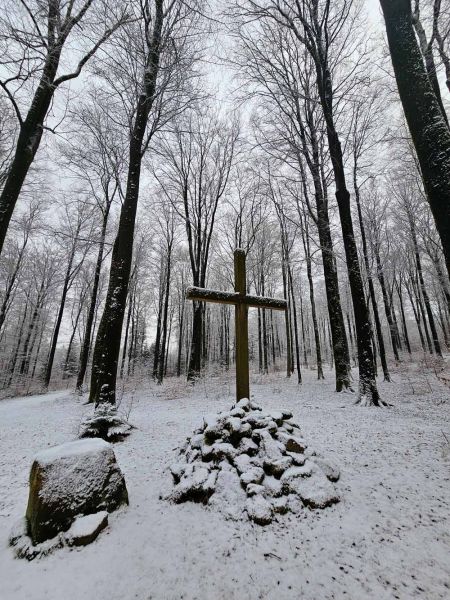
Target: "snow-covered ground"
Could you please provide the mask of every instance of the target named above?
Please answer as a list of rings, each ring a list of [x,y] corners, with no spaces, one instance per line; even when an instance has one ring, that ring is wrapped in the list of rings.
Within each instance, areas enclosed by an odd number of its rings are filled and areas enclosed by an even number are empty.
[[[316,382],[313,373],[306,374],[302,389],[281,375],[262,378],[253,386],[254,398],[265,408],[291,409],[309,444],[341,465],[341,478],[337,485],[343,501],[319,512],[305,509],[303,516],[285,515],[264,528],[247,521],[227,521],[220,513],[196,504],[172,505],[158,498],[172,486],[168,468],[175,456],[175,449],[201,423],[202,417],[230,406],[234,398],[232,377],[211,379],[192,390],[173,380],[159,388],[151,384],[133,395],[130,419],[138,428],[114,450],[126,478],[131,506],[110,515],[109,526],[88,548],[63,549],[48,557],[31,562],[15,559],[6,542],[13,523],[24,514],[27,500],[27,479],[34,453],[47,447],[74,439],[86,408],[80,399],[68,392],[0,401],[0,599],[4,600],[104,600],[248,600],[405,599],[422,598],[427,600],[450,599],[450,391],[431,374],[425,376],[417,368],[402,366],[392,384],[379,383],[384,397],[394,405],[389,409],[370,409],[353,406],[354,395],[333,393],[333,376],[329,372],[325,382]],[[120,408],[130,410],[130,396],[125,397]]]

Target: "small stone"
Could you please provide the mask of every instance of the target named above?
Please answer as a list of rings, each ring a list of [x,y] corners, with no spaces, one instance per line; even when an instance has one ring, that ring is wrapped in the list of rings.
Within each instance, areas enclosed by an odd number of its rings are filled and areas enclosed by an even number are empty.
[[[272,509],[271,505],[265,498],[258,494],[247,499],[246,504],[246,508],[249,518],[256,523],[261,525],[265,525],[271,523],[272,519]]]
[[[259,454],[263,457],[264,463],[267,459],[267,461],[272,462],[277,461],[282,459],[282,453],[279,446],[274,439],[273,439],[268,431],[266,431],[261,433],[260,450]]]
[[[170,470],[173,477],[175,483],[177,483],[180,481],[181,477],[184,473],[186,468],[186,463],[178,462],[179,463],[175,463],[170,466]]]
[[[239,444],[238,449],[237,449],[240,454],[244,453],[250,455],[248,456],[253,456],[258,452],[258,448],[259,448],[257,444],[249,438],[243,438]]]
[[[340,471],[338,466],[334,463],[326,461],[321,458],[316,456],[317,457],[312,457],[313,462],[318,465],[328,479],[332,482],[338,482],[340,475]]]
[[[242,408],[236,407],[230,411],[230,416],[235,417],[242,419],[245,416],[246,412]]]
[[[280,426],[283,424],[283,413],[279,411],[272,411],[270,414],[270,415],[277,425]]]
[[[253,401],[251,401],[250,404],[250,408],[253,410],[262,411],[262,409],[258,404]]]
[[[252,428],[250,424],[242,422],[241,427],[239,432],[240,436],[244,437],[247,436],[251,436],[252,432]]]
[[[282,456],[280,459],[264,461],[264,467],[269,474],[280,477],[285,471],[291,467],[293,463],[293,459],[288,456]]]
[[[282,495],[282,484],[279,480],[272,476],[268,475],[264,478],[264,486],[266,491],[268,495],[273,497],[277,497]]]
[[[245,398],[243,398],[237,402],[235,408],[237,408],[241,409],[245,411],[248,411],[250,407],[250,403],[249,399]]]
[[[265,486],[253,483],[249,483],[246,488],[246,492],[248,496],[252,496],[258,494],[264,494],[265,490]]]
[[[294,452],[286,452],[286,455],[291,457],[295,466],[303,466],[305,462],[306,458],[304,454],[302,454]]]
[[[215,491],[208,500],[208,505],[223,513],[227,518],[235,520],[241,520],[247,496],[240,483],[240,480],[235,470],[232,471],[220,471],[217,478]]]
[[[280,431],[286,431],[287,433],[291,433],[295,430],[294,429],[291,423],[288,423],[284,421],[282,427],[279,428]]]
[[[317,470],[312,476],[305,478],[295,478],[289,482],[289,487],[291,491],[299,496],[305,505],[314,508],[324,508],[339,501],[339,497],[334,487],[326,477],[321,470]]]
[[[251,468],[252,465],[250,457],[246,454],[240,454],[234,458],[233,462],[239,474],[241,474],[247,471]]]
[[[230,443],[220,442],[216,442],[211,447],[213,459],[220,460],[225,457],[231,459],[236,455],[236,449]]]
[[[191,447],[187,450],[185,454],[187,462],[191,463],[195,461],[200,455],[200,450]]]
[[[285,434],[282,432],[278,432],[276,437],[280,441],[285,445],[286,451],[291,452],[303,453],[306,450],[307,446],[303,439],[297,437],[290,434]]]
[[[191,448],[200,450],[203,444],[204,440],[204,436],[200,432],[200,434],[193,435],[190,441],[190,444]]]
[[[240,432],[241,426],[241,419],[240,419],[236,417],[229,417],[226,421],[225,425],[228,430],[232,433],[236,433]]]
[[[264,472],[262,468],[256,467],[252,467],[248,470],[241,474],[240,479],[244,487],[250,483],[255,483],[259,484],[264,477]]]
[[[287,504],[288,500],[287,496],[280,496],[282,497],[277,497],[272,499],[271,501],[272,507],[274,512],[280,514],[284,514],[288,511],[288,507]]]
[[[105,511],[101,511],[96,513],[83,516],[77,517],[65,535],[65,538],[68,545],[80,546],[89,544],[95,540],[99,534],[108,524],[108,513]]]
[[[207,425],[204,431],[204,437],[208,442],[212,442],[218,438],[222,437],[223,433],[224,425],[223,419],[219,417],[215,417],[206,421]]]
[[[293,413],[291,411],[283,410],[282,411],[282,416],[283,420],[291,419],[293,417]]]
[[[313,464],[309,461],[305,461],[305,465],[301,466],[290,467],[282,474],[281,479],[282,484],[291,482],[293,480],[299,478],[308,477],[312,475],[313,469]]]

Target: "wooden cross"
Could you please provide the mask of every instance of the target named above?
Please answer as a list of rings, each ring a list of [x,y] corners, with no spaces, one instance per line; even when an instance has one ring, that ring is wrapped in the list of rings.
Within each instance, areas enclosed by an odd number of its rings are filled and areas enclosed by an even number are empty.
[[[244,249],[236,249],[234,253],[234,282],[235,292],[228,292],[216,291],[198,287],[189,287],[186,291],[186,298],[192,300],[235,305],[235,335],[236,365],[236,393],[237,401],[243,398],[250,398],[249,383],[248,333],[248,307],[286,311],[288,302],[284,299],[276,299],[265,297],[247,295],[246,290],[246,255]]]

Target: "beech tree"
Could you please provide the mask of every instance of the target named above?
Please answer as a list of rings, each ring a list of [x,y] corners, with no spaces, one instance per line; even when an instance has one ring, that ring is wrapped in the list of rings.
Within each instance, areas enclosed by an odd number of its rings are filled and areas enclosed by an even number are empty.
[[[115,404],[116,379],[122,330],[132,259],[135,224],[140,184],[142,159],[153,137],[160,127],[185,109],[187,97],[191,97],[189,86],[192,66],[195,56],[192,39],[199,16],[194,6],[187,5],[180,1],[144,0],[134,6],[136,13],[136,20],[122,29],[122,37],[109,65],[100,71],[113,90],[117,90],[128,118],[130,140],[128,155],[127,183],[122,204],[117,235],[113,246],[108,290],[94,348],[90,392],[90,400],[96,404],[104,403]]]
[[[78,0],[62,3],[57,0],[23,0],[19,2],[7,0],[0,19],[0,52],[2,56],[0,64],[6,74],[0,81],[0,86],[13,107],[18,123],[18,133],[14,155],[8,168],[0,198],[0,254],[3,246],[10,220],[29,170],[40,145],[44,129],[48,128],[46,121],[57,89],[67,82],[78,77],[86,64],[120,26],[129,20],[128,6],[114,0]],[[61,73],[61,65],[72,65],[71,55],[78,57],[72,69]],[[70,52],[69,47],[78,44],[82,54]]]
[[[419,163],[425,189],[440,237],[446,261],[447,272],[450,277],[450,131],[436,92],[435,79],[431,80],[415,35],[411,5],[411,0],[380,0],[384,16],[388,43],[399,94]]]

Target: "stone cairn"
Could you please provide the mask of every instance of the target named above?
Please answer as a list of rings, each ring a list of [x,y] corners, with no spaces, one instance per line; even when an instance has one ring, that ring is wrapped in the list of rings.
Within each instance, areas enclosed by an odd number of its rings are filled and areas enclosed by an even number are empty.
[[[298,425],[292,421],[292,413],[285,411],[265,411],[247,399],[242,399],[233,408],[205,421],[202,427],[196,430],[180,450],[177,462],[170,467],[175,486],[166,498],[176,503],[191,501],[212,505],[223,511],[230,517],[239,519],[246,515],[254,522],[261,525],[269,524],[276,514],[283,514],[287,512],[300,513],[306,506],[315,509],[324,508],[340,500],[333,483],[339,479],[339,470],[307,447]]]

